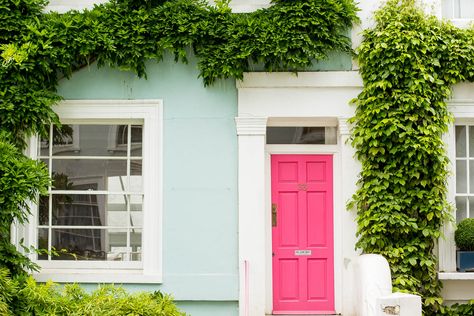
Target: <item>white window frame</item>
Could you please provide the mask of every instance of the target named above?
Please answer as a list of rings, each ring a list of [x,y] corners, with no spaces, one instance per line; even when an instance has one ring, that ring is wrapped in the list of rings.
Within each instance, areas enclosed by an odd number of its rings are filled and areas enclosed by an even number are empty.
[[[452,214],[455,219],[455,206],[456,184],[456,172],[455,165],[456,158],[455,125],[474,125],[474,100],[470,100],[457,99],[448,102],[449,108],[454,115],[455,121],[449,128],[448,132],[444,137],[448,157],[450,161],[449,169],[451,171],[447,181],[448,191],[447,200],[453,207]],[[454,239],[455,224],[452,222],[446,222],[443,226],[443,235],[439,240],[439,279],[444,280],[474,280],[474,273],[456,272],[456,247]]]
[[[95,4],[100,4],[105,3],[110,1],[108,0],[72,0],[74,1],[68,0],[50,0],[48,4],[45,8],[45,11],[49,12],[50,11],[55,11],[60,13],[64,13],[71,10],[77,10],[92,9]]]
[[[100,282],[111,283],[162,283],[162,154],[162,135],[163,107],[162,100],[66,100],[53,108],[61,120],[81,124],[98,122],[115,123],[126,122],[132,124],[143,124],[143,197],[142,262],[85,261],[52,261],[36,260],[36,255],[31,254],[31,259],[43,268],[37,273],[32,273],[36,280],[41,282],[51,280],[58,282],[69,282],[92,283]],[[29,218],[29,224],[19,229],[14,235],[16,240],[23,237],[27,245],[36,246],[37,208],[34,204],[32,214]],[[37,154],[37,138],[33,137],[30,142],[30,156],[35,159]]]
[[[454,16],[454,1],[459,1],[457,0],[438,0],[441,12],[441,17],[448,19],[456,26],[462,28],[466,28],[474,21],[474,17],[472,18],[459,18]],[[443,2],[445,1],[449,1],[452,12],[452,16],[451,18],[447,18],[445,12],[442,12],[443,10]]]
[[[92,9],[95,4],[100,4],[109,2],[109,0],[50,0],[44,11],[51,11],[55,11],[60,13],[64,13],[70,10],[75,10]],[[233,12],[236,13],[252,12],[262,8],[267,8],[271,6],[270,0],[234,0],[230,2],[230,6]],[[208,0],[207,2],[212,5],[215,5],[215,0]]]

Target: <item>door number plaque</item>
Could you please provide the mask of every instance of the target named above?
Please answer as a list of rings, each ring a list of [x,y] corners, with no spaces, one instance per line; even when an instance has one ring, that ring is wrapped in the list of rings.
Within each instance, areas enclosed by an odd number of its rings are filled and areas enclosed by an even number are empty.
[[[308,256],[312,254],[312,251],[310,250],[295,250],[294,253],[295,256]]]
[[[307,184],[305,183],[301,183],[297,185],[299,191],[307,191]]]

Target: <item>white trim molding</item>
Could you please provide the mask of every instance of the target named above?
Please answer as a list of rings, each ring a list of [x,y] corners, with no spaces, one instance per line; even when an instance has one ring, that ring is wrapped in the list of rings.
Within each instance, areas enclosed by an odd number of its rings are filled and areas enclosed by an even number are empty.
[[[453,99],[448,101],[448,105],[450,110],[456,118],[460,119],[464,118],[467,119],[474,118],[474,100],[472,99],[464,100],[466,99]]]
[[[338,120],[339,132],[342,137],[342,135],[346,136],[350,135],[351,131],[351,126],[349,123],[349,118],[341,117],[339,117]]]
[[[351,315],[352,311],[353,279],[350,262],[358,254],[354,249],[356,238],[356,224],[354,212],[347,212],[345,205],[355,191],[360,166],[354,158],[354,151],[348,140],[350,136],[350,126],[347,119],[354,115],[354,107],[349,105],[350,101],[358,95],[362,88],[362,80],[357,72],[307,72],[296,75],[289,73],[245,73],[243,81],[237,82],[238,92],[238,116],[236,120],[239,151],[238,173],[239,189],[238,203],[239,207],[239,308],[241,316],[260,316],[272,314],[273,300],[272,296],[271,233],[271,195],[270,158],[271,154],[285,153],[300,154],[331,154],[334,158],[334,216],[335,304],[336,312]],[[337,145],[266,145],[265,139],[267,126],[319,126],[338,127]]]
[[[266,135],[266,129],[267,117],[235,117],[237,133],[238,136],[247,135]]]
[[[449,165],[450,173],[447,180],[448,192],[447,199],[450,204],[455,206],[455,202],[456,181],[455,176],[456,172],[455,167],[456,154],[455,141],[455,124],[474,124],[474,95],[472,88],[474,85],[471,83],[461,83],[453,86],[453,98],[447,101],[449,110],[453,114],[455,121],[453,125],[449,126],[448,131],[443,137],[448,157],[450,162]],[[456,247],[454,239],[455,223],[448,221],[442,226],[442,237],[438,239],[439,277],[442,280],[469,280],[474,279],[466,274],[456,272]],[[455,207],[453,207],[452,214],[456,219]]]
[[[71,10],[77,10],[92,9],[96,5],[109,2],[109,0],[73,0],[75,1],[67,0],[50,0],[48,4],[45,8],[45,12],[55,11],[53,12],[63,13],[67,12]]]
[[[340,87],[355,87],[362,88],[363,84],[362,79],[358,71],[332,71],[330,72],[308,72],[292,73],[282,72],[272,73],[260,72],[244,73],[244,77],[242,81],[237,81],[237,87],[239,88],[308,88],[315,87],[319,88]]]

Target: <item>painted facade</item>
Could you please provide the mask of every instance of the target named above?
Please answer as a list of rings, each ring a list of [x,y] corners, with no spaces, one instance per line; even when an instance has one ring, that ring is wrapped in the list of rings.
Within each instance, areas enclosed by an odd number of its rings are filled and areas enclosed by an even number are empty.
[[[147,66],[148,79],[139,79],[133,74],[105,68],[98,69],[93,65],[74,74],[71,79],[60,82],[59,91],[65,100],[75,100],[100,103],[105,100],[109,103],[142,100],[158,100],[162,110],[161,124],[162,141],[150,144],[160,146],[161,172],[156,180],[161,182],[161,219],[157,227],[162,245],[156,249],[161,265],[156,281],[130,277],[116,280],[131,290],[161,290],[171,293],[183,310],[192,315],[222,315],[261,316],[275,311],[275,272],[272,264],[274,252],[272,193],[272,157],[305,155],[330,158],[332,187],[330,215],[332,222],[330,232],[332,256],[329,291],[332,303],[324,308],[309,311],[353,315],[353,296],[357,288],[353,281],[351,263],[358,254],[354,247],[356,226],[354,213],[346,209],[346,203],[355,191],[359,165],[354,159],[354,150],[347,141],[350,136],[349,120],[355,109],[349,102],[361,92],[362,84],[356,64],[345,54],[334,54],[326,61],[315,66],[314,70],[297,74],[252,72],[246,73],[242,81],[221,80],[206,89],[198,76],[195,59],[191,59],[188,65],[176,64],[169,55],[160,64],[149,62]],[[474,276],[456,272],[453,227],[445,226],[446,238],[439,241],[440,277],[444,282],[443,297],[450,302],[474,298]],[[326,144],[268,144],[267,128],[272,127],[296,127],[332,127],[335,132],[334,141]],[[474,123],[474,94],[471,83],[455,86],[451,108],[456,118],[455,124],[468,125]],[[362,23],[351,31],[354,49],[361,42],[360,31],[372,24],[370,17],[382,1],[360,1]],[[61,277],[56,270],[36,275],[38,280],[74,281],[93,288],[100,280],[79,275]],[[248,11],[269,5],[267,1],[254,2],[241,0],[233,3],[235,11]],[[451,161],[455,161],[455,125],[445,137]],[[427,0],[427,8],[442,17],[442,1]],[[454,175],[449,181],[451,201],[455,199],[456,180]],[[52,2],[51,9],[60,9],[64,2]],[[283,309],[279,312],[297,312],[302,310]],[[77,1],[87,5],[93,1]]]

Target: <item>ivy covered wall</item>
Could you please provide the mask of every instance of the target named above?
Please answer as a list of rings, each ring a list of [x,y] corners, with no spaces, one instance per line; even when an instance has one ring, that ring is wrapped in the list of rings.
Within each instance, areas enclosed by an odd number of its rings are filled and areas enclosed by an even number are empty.
[[[44,191],[49,183],[45,167],[29,160],[20,153],[25,148],[27,137],[36,133],[44,134],[49,123],[60,123],[51,107],[64,97],[77,97],[79,91],[67,90],[68,79],[80,69],[102,67],[96,74],[114,72],[110,68],[122,70],[135,89],[133,93],[126,93],[125,97],[151,97],[145,91],[162,70],[154,62],[163,62],[165,68],[175,61],[192,64],[182,72],[190,72],[193,82],[201,85],[199,91],[204,95],[236,92],[227,89],[233,78],[241,78],[244,71],[258,68],[267,71],[291,71],[312,69],[313,63],[335,55],[341,68],[350,68],[351,41],[346,35],[353,22],[357,20],[355,3],[351,0],[314,0],[276,1],[271,8],[247,14],[232,14],[224,1],[218,1],[216,6],[193,0],[164,1],[156,0],[115,0],[88,11],[62,14],[42,12],[45,2],[41,0],[7,0],[0,3],[0,114],[1,144],[18,150],[1,152],[0,177],[7,193],[0,197],[0,210],[2,217],[0,247],[0,266],[6,266],[17,276],[35,266],[9,243],[10,224],[15,220],[25,220],[27,212],[25,201]],[[204,275],[217,271],[224,276],[207,293],[199,288],[207,280],[178,277],[184,265],[171,264],[164,290],[175,292],[185,308],[202,313],[211,310],[236,313],[236,252],[229,248],[229,260],[210,271],[204,259],[195,268]],[[170,238],[182,238],[175,228],[180,224],[176,219],[180,214],[187,218],[198,217],[189,223],[199,224],[209,231],[213,240],[221,232],[220,242],[233,242],[230,236],[236,232],[223,226],[209,228],[205,222],[196,213],[184,214],[178,212],[169,216],[168,220],[175,225],[167,227]],[[206,211],[229,222],[226,216],[235,216],[235,180],[230,176],[222,182],[231,186],[222,193],[222,203]],[[229,136],[233,121],[228,116],[234,116],[235,107],[228,105],[220,109],[227,115],[219,124],[225,127],[226,135],[212,131],[212,124],[208,124],[204,130],[207,144],[221,146],[217,141]],[[179,203],[186,202],[170,187],[169,194],[175,196],[168,207],[186,211],[194,208]],[[227,172],[235,175],[234,160],[219,161]],[[171,253],[172,244],[167,244],[164,250],[171,254],[170,258],[182,257],[183,248]],[[20,171],[11,172],[14,160],[25,161],[31,168],[17,164]],[[192,303],[192,299],[208,300],[209,296],[222,302]],[[167,125],[176,132],[183,132],[171,118]],[[147,66],[151,65],[150,81],[137,79],[132,73],[147,79]],[[202,194],[195,193],[195,201],[206,204]],[[226,141],[230,155],[236,147],[234,143]],[[170,185],[178,178],[171,168],[166,171],[173,177]],[[316,69],[328,69],[324,62],[316,65]],[[186,140],[186,134],[168,141]],[[180,113],[177,107],[168,109],[169,113]],[[202,109],[194,108],[186,110],[202,114]],[[222,208],[228,208],[229,215],[223,215]],[[25,192],[12,185],[16,181]],[[38,179],[27,184],[24,179]],[[203,88],[217,82],[213,88]],[[216,176],[228,175],[224,171]],[[81,97],[89,98],[93,93]],[[198,285],[190,288],[189,283]],[[63,83],[57,92],[59,82]],[[194,238],[190,233],[186,238]]]
[[[0,52],[2,59],[0,70],[0,125],[4,133],[4,139],[23,150],[27,136],[37,133],[44,135],[49,122],[58,123],[57,117],[51,106],[62,98],[56,93],[58,81],[64,77],[68,78],[76,70],[96,62],[99,67],[106,66],[134,72],[141,77],[146,77],[146,61],[152,59],[160,61],[165,52],[170,52],[177,61],[187,63],[190,48],[196,56],[200,75],[205,86],[223,78],[241,78],[244,71],[254,64],[262,64],[267,71],[304,69],[311,66],[312,62],[324,59],[329,52],[336,51],[350,52],[350,40],[344,35],[356,19],[356,4],[351,0],[314,0],[276,1],[272,7],[247,14],[232,14],[224,1],[217,1],[216,6],[210,6],[204,2],[193,0],[164,1],[160,0],[113,0],[109,3],[97,6],[93,10],[81,12],[73,11],[63,14],[41,12],[46,4],[44,0],[8,0],[0,2]],[[9,228],[11,221],[3,221],[1,243],[9,246]],[[8,256],[3,258],[3,264],[21,269],[29,262],[25,259],[18,261],[10,261]],[[0,203],[0,210],[6,210]]]
[[[359,239],[356,246],[366,253],[379,253],[388,259],[392,272],[394,289],[418,294],[423,297],[424,313],[428,315],[446,314],[459,315],[473,315],[472,305],[457,306],[451,309],[443,307],[440,295],[440,282],[437,276],[437,259],[433,252],[437,239],[441,237],[440,229],[444,222],[450,219],[451,206],[446,201],[447,190],[448,162],[445,145],[442,138],[452,120],[446,101],[450,98],[452,85],[462,81],[474,81],[474,29],[458,29],[451,24],[426,13],[416,0],[391,0],[375,14],[376,26],[363,32],[364,39],[358,51],[358,59],[364,84],[363,92],[353,101],[356,106],[356,115],[352,118],[353,128],[352,143],[362,164],[358,190],[349,206],[356,206]]]

